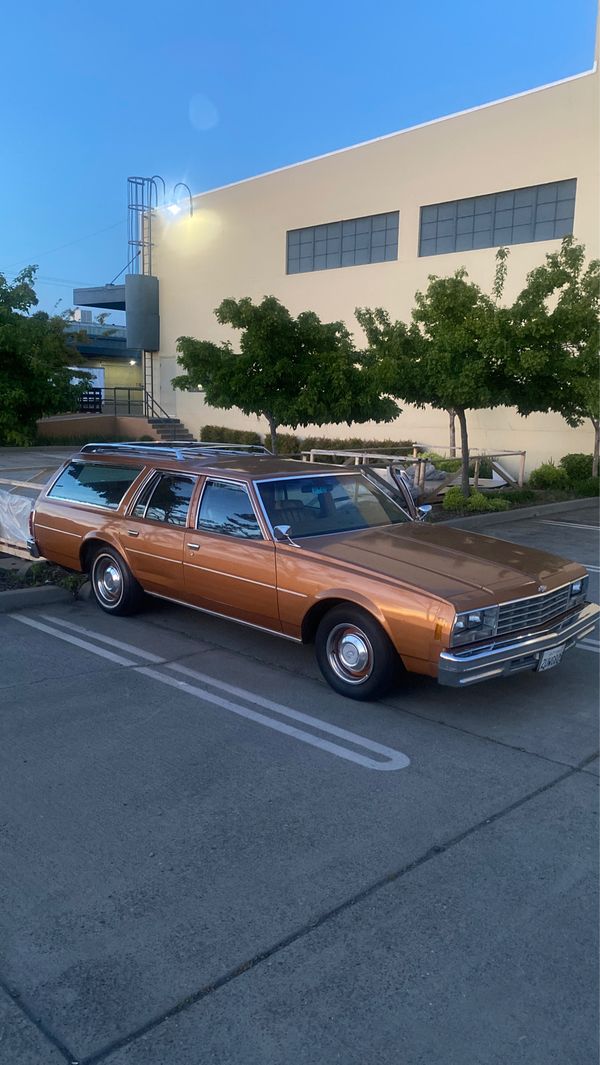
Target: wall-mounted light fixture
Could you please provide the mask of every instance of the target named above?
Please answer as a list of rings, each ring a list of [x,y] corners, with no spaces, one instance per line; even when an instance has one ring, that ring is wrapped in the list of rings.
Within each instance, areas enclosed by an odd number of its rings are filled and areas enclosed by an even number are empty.
[[[191,191],[188,185],[182,182],[178,182],[174,187],[173,192],[173,202],[169,204],[167,208],[172,215],[176,216],[180,214],[182,210],[181,202],[177,198],[177,192],[178,188],[184,189],[187,193],[188,198],[189,216],[193,217],[193,200]]]

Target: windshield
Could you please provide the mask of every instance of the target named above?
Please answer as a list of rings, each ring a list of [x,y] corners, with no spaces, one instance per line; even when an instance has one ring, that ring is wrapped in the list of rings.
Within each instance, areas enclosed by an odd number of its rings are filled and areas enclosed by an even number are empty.
[[[336,475],[318,475],[259,482],[256,486],[272,526],[282,525],[289,526],[291,537],[317,536],[409,522],[412,518],[390,496],[360,472]]]

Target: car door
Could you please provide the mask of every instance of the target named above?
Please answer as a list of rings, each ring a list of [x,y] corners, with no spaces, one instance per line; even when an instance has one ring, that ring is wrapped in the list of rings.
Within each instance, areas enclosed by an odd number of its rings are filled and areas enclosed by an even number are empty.
[[[188,530],[185,536],[184,563],[184,578],[187,601],[206,609],[280,632],[276,583],[275,551],[273,542],[265,537],[246,485],[228,478],[207,478],[202,488],[194,530]]]
[[[122,548],[133,573],[145,590],[179,600],[184,597],[183,562],[185,535],[190,503],[198,478],[178,473],[156,471],[145,483],[121,524],[120,539]]]

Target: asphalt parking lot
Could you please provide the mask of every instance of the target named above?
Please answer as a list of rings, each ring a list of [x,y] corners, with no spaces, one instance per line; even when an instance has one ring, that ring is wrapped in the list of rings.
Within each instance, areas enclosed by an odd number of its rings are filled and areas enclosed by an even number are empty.
[[[156,600],[137,618],[109,618],[85,600],[0,616],[0,1063],[8,1065],[56,1065],[69,1062],[121,1065],[561,1065],[588,1065],[597,1058],[598,635],[567,653],[559,669],[459,690],[443,689],[422,677],[377,705],[351,703],[325,687],[309,649]],[[485,526],[485,532],[554,551],[592,566],[590,597],[598,602],[598,516],[594,506],[574,514]]]

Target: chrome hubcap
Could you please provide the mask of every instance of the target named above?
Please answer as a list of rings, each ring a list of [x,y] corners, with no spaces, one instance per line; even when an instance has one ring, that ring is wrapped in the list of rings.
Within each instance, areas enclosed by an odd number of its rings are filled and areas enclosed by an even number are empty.
[[[107,556],[103,556],[97,560],[94,569],[94,584],[99,597],[108,605],[114,606],[120,601],[123,590],[123,577],[122,572],[115,560]]]
[[[327,655],[330,666],[337,675],[347,683],[356,684],[364,683],[372,673],[374,662],[374,654],[370,641],[364,632],[354,625],[343,624],[334,627],[327,638]]]

